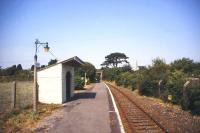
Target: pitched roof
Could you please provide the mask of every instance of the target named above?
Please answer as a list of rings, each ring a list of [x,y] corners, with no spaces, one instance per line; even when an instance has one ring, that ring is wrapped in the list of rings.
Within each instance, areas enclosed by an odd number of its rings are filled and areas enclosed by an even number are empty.
[[[62,60],[56,63],[45,67],[38,70],[39,71],[41,71],[49,68],[56,65],[61,64],[66,64],[70,66],[78,67],[86,63],[83,62],[85,61],[82,61],[79,57],[75,56],[74,57],[67,59]]]
[[[79,66],[85,64],[84,61],[82,61],[79,57],[75,56],[74,57],[67,59],[59,61],[58,63],[67,64],[71,65],[70,64],[72,65],[70,66],[78,65]],[[74,63],[76,64],[73,64]]]

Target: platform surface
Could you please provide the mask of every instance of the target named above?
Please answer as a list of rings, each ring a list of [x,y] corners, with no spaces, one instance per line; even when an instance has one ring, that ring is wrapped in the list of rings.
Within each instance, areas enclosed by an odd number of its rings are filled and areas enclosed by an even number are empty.
[[[66,103],[62,109],[60,110],[61,114],[60,113],[61,117],[58,120],[54,121],[52,126],[48,130],[49,133],[115,133],[120,133],[120,130],[117,118],[113,107],[111,99],[110,101],[110,96],[106,87],[103,83],[95,83],[97,84],[93,84],[93,88],[89,90],[77,93],[71,101]],[[56,113],[59,114],[59,112]]]

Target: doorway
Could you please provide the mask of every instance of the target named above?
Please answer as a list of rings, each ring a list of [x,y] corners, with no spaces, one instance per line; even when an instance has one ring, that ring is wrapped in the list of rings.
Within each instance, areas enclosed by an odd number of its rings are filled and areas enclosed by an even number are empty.
[[[69,101],[71,96],[71,74],[72,73],[68,72],[66,74],[66,101]]]

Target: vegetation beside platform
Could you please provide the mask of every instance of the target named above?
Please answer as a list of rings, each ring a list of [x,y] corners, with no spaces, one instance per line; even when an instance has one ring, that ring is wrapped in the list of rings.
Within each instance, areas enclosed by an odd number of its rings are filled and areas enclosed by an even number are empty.
[[[118,85],[133,90],[138,89],[140,94],[148,96],[162,99],[164,102],[168,102],[174,104],[181,105],[182,109],[186,110],[190,110],[194,114],[200,114],[200,80],[199,82],[200,74],[200,63],[192,60],[188,58],[184,58],[180,59],[174,61],[169,64],[166,63],[164,59],[157,58],[152,61],[152,65],[148,66],[149,67],[143,66],[138,66],[138,70],[133,70],[128,63],[120,67],[113,67],[111,63],[115,60],[109,60],[108,64],[103,63],[104,76],[104,80],[110,81],[114,81]],[[190,84],[183,90],[185,82],[190,80]],[[119,59],[119,64],[121,64],[120,61]],[[160,86],[159,84],[160,81]]]

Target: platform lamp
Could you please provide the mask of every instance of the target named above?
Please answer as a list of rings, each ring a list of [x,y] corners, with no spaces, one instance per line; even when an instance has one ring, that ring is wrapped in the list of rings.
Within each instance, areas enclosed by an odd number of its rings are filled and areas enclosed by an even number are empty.
[[[37,80],[37,64],[38,66],[37,61],[37,55],[39,47],[42,46],[44,47],[44,51],[47,52],[48,52],[50,48],[49,49],[48,42],[42,43],[41,43],[37,38],[35,42],[35,46],[36,50],[35,48],[34,63],[34,76],[33,91],[33,111],[36,112],[37,112],[38,97],[38,93]]]

